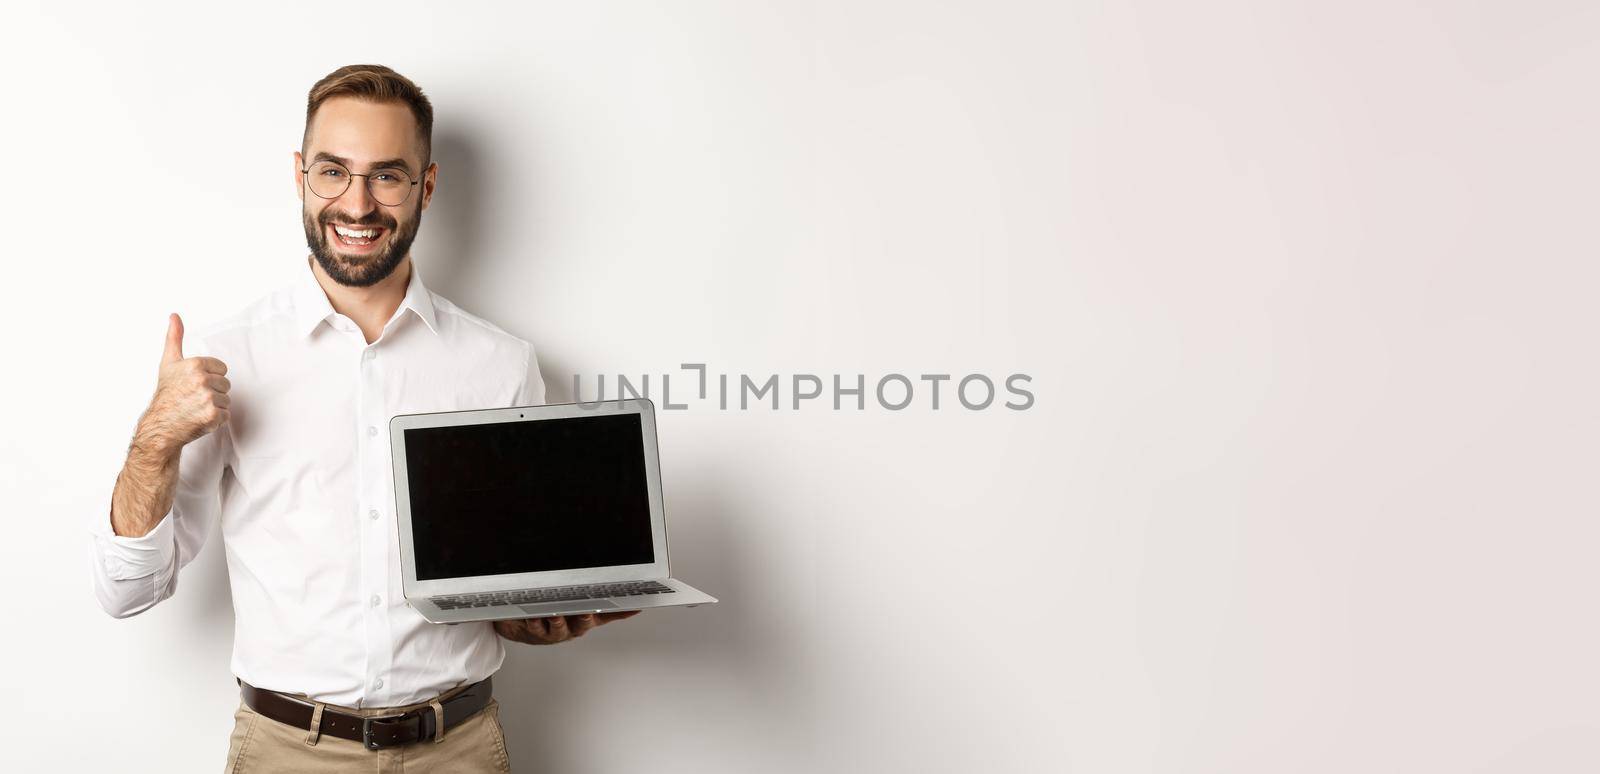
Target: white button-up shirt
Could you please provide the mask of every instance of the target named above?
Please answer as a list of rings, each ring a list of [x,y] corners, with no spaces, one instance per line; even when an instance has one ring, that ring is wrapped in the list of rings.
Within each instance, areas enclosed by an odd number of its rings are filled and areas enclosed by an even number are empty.
[[[229,423],[183,447],[174,504],[153,530],[140,538],[114,535],[107,509],[94,515],[91,531],[93,588],[102,607],[117,618],[140,613],[175,593],[179,571],[198,554],[219,520],[235,611],[234,674],[258,687],[308,695],[315,700],[359,708],[413,704],[493,674],[505,659],[503,645],[489,622],[438,625],[427,622],[404,602],[387,422],[397,414],[543,404],[544,388],[531,345],[425,289],[414,262],[403,302],[371,345],[351,319],[335,311],[313,275],[309,259],[299,279],[184,340],[185,356],[210,355],[227,363],[231,402]]]

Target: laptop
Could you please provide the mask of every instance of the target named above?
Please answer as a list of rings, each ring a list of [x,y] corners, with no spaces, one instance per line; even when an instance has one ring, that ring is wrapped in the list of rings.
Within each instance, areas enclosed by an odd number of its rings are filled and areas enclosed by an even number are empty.
[[[671,576],[658,456],[654,404],[646,398],[477,410],[396,415],[389,421],[405,599],[425,620],[441,624],[711,604],[718,600]]]

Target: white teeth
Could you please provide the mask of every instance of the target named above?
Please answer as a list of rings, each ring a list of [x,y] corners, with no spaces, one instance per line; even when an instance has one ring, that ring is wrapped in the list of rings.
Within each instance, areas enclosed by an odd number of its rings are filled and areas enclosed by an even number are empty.
[[[334,230],[340,235],[349,238],[372,238],[377,234],[377,229],[352,230],[336,225]]]

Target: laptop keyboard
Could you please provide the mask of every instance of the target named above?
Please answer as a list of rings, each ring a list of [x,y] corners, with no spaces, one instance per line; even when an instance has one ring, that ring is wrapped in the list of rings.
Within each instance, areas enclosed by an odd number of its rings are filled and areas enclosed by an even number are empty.
[[[534,603],[569,601],[666,593],[673,593],[672,588],[653,580],[648,580],[522,590],[439,596],[430,599],[442,610],[448,610]]]

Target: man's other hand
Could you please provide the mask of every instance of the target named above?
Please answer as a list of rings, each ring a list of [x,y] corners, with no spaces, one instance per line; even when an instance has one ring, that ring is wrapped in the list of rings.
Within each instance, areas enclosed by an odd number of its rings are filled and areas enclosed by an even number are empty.
[[[643,611],[634,610],[614,613],[595,613],[566,616],[554,616],[537,618],[497,620],[493,622],[495,629],[500,636],[513,641],[533,645],[545,645],[558,643],[579,637],[597,626],[634,616]]]
[[[141,417],[135,432],[134,446],[174,458],[183,446],[219,428],[230,416],[230,381],[224,376],[228,369],[224,362],[214,357],[186,357],[182,354],[184,327],[180,317],[171,312],[164,351],[160,362],[157,387],[149,406]]]

